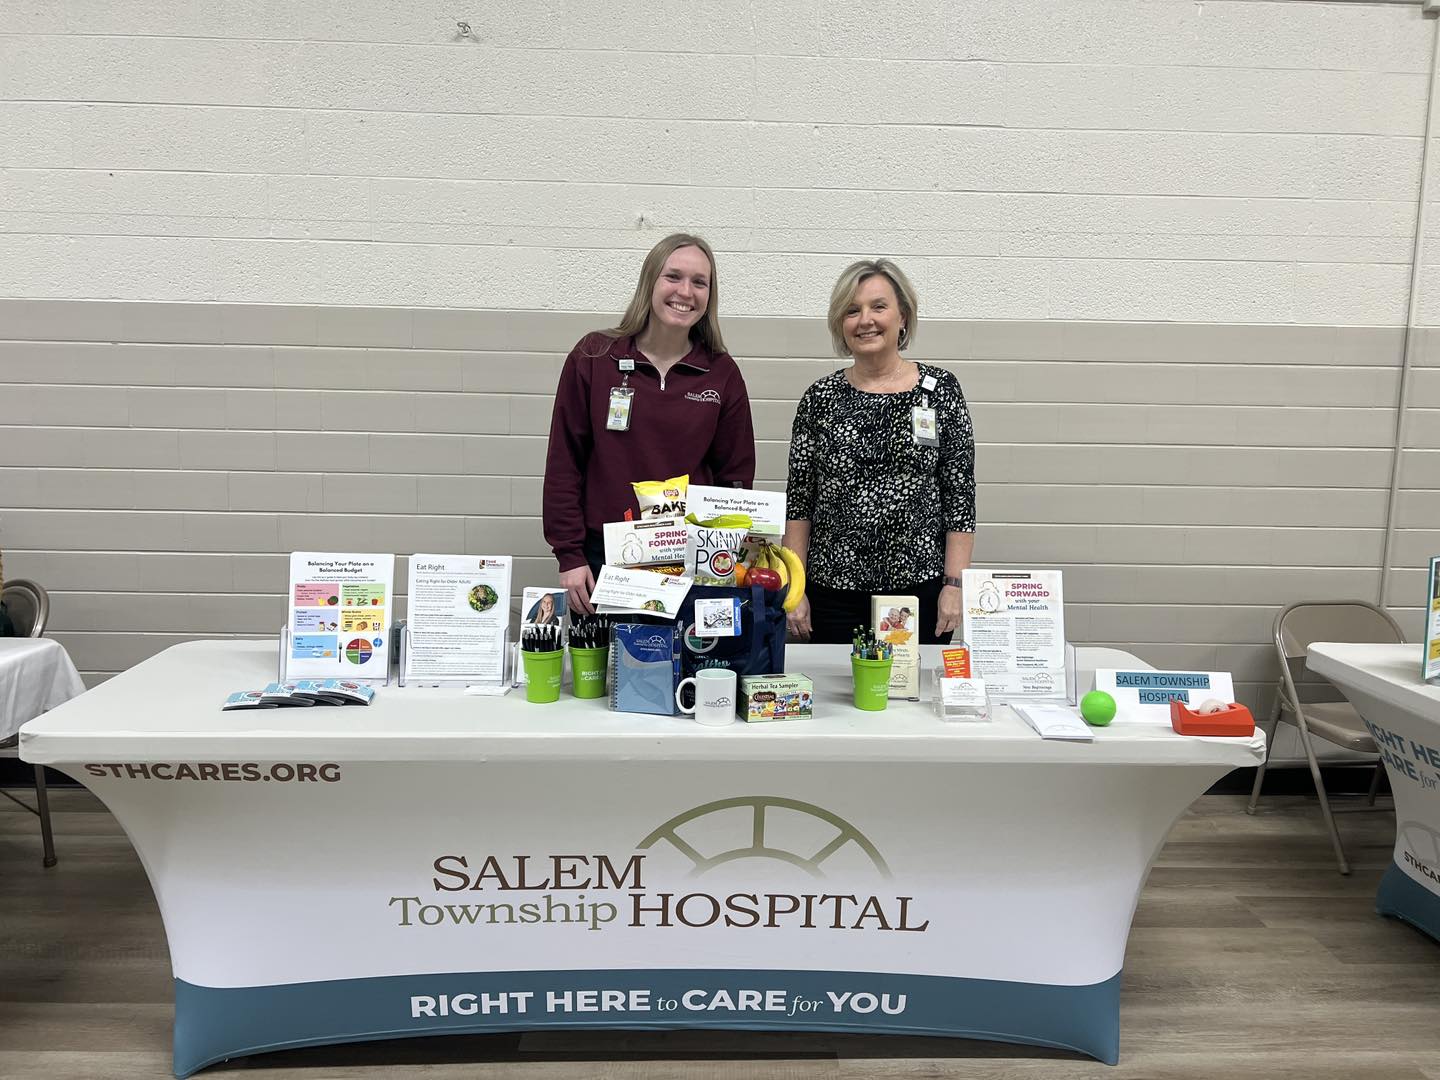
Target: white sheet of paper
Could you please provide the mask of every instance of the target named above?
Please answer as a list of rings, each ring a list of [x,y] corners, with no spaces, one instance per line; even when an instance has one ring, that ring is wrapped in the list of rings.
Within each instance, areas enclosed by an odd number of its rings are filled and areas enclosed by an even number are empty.
[[[642,570],[624,569],[604,564],[590,600],[600,614],[634,614],[655,615],[671,619],[676,617],[693,583],[693,578],[660,574]]]

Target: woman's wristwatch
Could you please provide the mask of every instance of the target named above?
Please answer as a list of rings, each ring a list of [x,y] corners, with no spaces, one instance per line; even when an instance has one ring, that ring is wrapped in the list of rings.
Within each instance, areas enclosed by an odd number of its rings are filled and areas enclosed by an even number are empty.
[[[959,588],[963,588],[963,578],[946,575],[942,579],[943,586],[949,586]]]

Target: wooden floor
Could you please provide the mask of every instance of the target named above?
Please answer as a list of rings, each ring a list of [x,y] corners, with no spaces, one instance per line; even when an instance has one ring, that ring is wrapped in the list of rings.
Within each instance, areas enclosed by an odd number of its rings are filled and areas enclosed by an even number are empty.
[[[1373,896],[1393,845],[1393,816],[1387,812],[1342,814],[1341,824],[1356,870],[1348,880],[1337,875],[1314,801],[1284,796],[1262,804],[1262,816],[1246,817],[1239,796],[1207,796],[1176,826],[1143,895],[1130,940],[1123,982],[1121,1064],[1114,1069],[1068,1053],[966,1041],[800,1034],[565,1032],[418,1039],[282,1052],[213,1066],[205,1076],[240,1072],[270,1078],[367,1078],[586,1080],[882,1078],[1103,1078],[1107,1080],[1260,1080],[1440,1080],[1440,944],[1373,912]],[[172,998],[168,958],[157,908],[137,859],[113,818],[86,792],[53,793],[60,866],[42,870],[37,819],[0,797],[0,1076],[8,1080],[118,1080],[169,1077]]]

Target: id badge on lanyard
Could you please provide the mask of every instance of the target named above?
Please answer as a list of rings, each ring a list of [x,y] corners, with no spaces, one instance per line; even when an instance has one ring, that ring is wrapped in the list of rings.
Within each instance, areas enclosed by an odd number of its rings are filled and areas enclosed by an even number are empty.
[[[628,386],[629,373],[634,370],[634,360],[629,358],[621,358],[618,363],[623,374],[621,386],[611,388],[608,402],[606,429],[612,431],[626,431],[630,430],[634,393],[634,389]]]
[[[929,400],[929,391],[936,389],[936,381],[933,376],[926,375],[922,380],[921,385],[925,393],[922,398],[922,404],[912,408],[912,441],[919,446],[939,447],[939,440],[937,410],[932,407]]]

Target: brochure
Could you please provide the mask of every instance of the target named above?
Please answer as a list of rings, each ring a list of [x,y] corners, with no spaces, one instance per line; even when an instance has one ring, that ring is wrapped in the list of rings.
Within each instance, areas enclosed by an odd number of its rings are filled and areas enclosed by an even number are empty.
[[[1427,599],[1425,609],[1425,640],[1422,658],[1422,680],[1427,681],[1440,680],[1440,555],[1430,559]]]
[[[351,680],[330,679],[326,680],[301,680],[283,683],[271,683],[261,690],[238,691],[229,695],[222,705],[222,710],[229,710],[323,705],[338,706],[370,704],[376,694],[374,688]]]
[[[503,679],[506,637],[509,623],[513,558],[507,556],[416,554],[409,561],[407,626],[409,638],[405,655],[405,680],[449,680],[499,683]]]
[[[599,614],[631,614],[654,615],[672,619],[677,616],[693,582],[691,578],[603,565],[591,599]]]
[[[384,679],[388,672],[388,629],[391,618],[394,556],[390,554],[366,554],[297,552],[291,553],[288,626],[291,642],[284,662],[287,679],[342,677],[353,679]]]
[[[972,674],[986,681],[993,699],[1065,699],[1067,682],[1062,577],[1059,570],[1001,571],[966,569],[963,573],[963,639],[970,649]]]
[[[528,587],[523,590],[521,606],[521,627],[546,625],[565,626],[568,609],[567,591],[563,589],[535,587]]]
[[[1013,705],[1014,711],[1044,739],[1072,741],[1092,741],[1094,736],[1092,731],[1075,709],[1067,705],[1036,702],[1018,702]]]
[[[606,564],[629,568],[645,568],[657,572],[679,573],[683,571],[688,533],[686,525],[682,520],[667,518],[605,523],[603,528]],[[671,568],[662,572],[661,567]]]
[[[702,523],[727,514],[747,514],[752,520],[749,532],[773,538],[783,536],[786,520],[786,493],[752,489],[717,487],[691,484],[687,498],[687,515]]]

